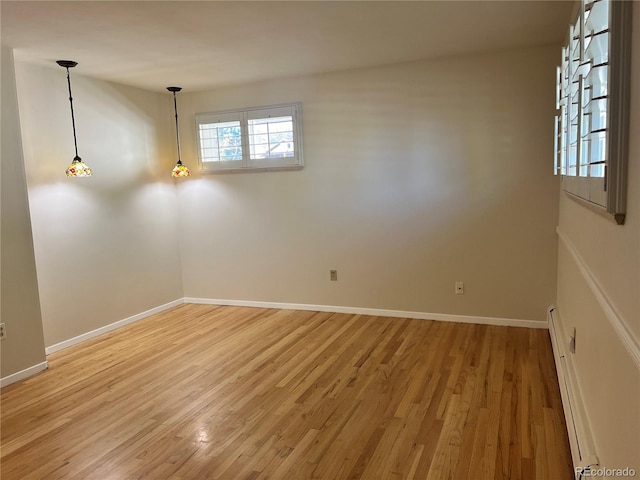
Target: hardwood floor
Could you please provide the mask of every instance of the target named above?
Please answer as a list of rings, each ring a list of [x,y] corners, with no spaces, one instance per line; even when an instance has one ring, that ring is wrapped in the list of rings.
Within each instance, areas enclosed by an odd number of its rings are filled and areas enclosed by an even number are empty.
[[[49,356],[50,370],[1,390],[1,480],[51,479],[114,480],[139,479],[324,479],[511,479],[571,480],[571,461],[548,331],[328,313],[198,305],[184,305]]]

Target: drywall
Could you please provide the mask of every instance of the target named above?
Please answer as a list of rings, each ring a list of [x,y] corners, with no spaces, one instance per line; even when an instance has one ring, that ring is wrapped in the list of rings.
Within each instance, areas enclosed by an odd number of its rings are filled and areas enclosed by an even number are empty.
[[[7,337],[0,345],[0,377],[5,378],[44,363],[45,355],[39,297],[24,166],[20,129],[12,51],[9,47],[3,45],[1,49],[1,193],[1,233],[0,237],[1,285],[0,321],[6,325]]]
[[[595,452],[602,466],[609,468],[633,468],[640,472],[640,410],[638,402],[640,395],[640,368],[624,344],[608,316],[607,309],[599,301],[580,268],[586,265],[575,258],[575,246],[566,239],[560,240],[558,266],[558,318],[563,336],[560,340],[567,344],[571,332],[576,328],[576,350],[572,357],[572,363],[584,403],[584,408],[595,446]]]
[[[555,299],[557,197],[558,183],[551,170],[556,49],[546,47],[432,61],[426,61],[255,84],[214,91],[182,94],[180,105],[184,161],[197,171],[193,118],[196,113],[302,101],[305,167],[302,171],[208,175],[197,175],[179,185],[184,292],[191,297],[345,306],[545,321],[546,309]],[[454,295],[454,281],[465,281],[465,295]],[[338,269],[338,282],[329,281],[329,269]]]
[[[566,341],[575,326],[578,331],[574,363],[601,464],[608,468],[631,467],[640,472],[640,365],[637,360],[640,356],[640,200],[640,137],[634,133],[640,130],[640,65],[638,61],[640,48],[640,8],[634,8],[631,95],[631,139],[629,157],[628,208],[625,226],[619,226],[608,216],[601,215],[563,194],[560,195],[559,231],[560,235],[557,305],[560,313],[561,325]]]
[[[79,154],[95,173],[90,178],[67,178],[64,172],[74,156],[74,149],[65,70],[55,64],[39,65],[16,59],[16,72],[24,149],[45,340],[45,345],[50,346],[127,318],[182,297],[180,257],[176,225],[177,215],[175,188],[169,173],[173,163],[172,100],[169,96],[83,77],[81,64],[71,72]]]

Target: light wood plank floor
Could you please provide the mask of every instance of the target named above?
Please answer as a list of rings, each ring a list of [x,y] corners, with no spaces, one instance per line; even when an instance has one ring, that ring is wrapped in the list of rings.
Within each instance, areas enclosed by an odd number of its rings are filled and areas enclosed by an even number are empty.
[[[2,389],[1,480],[52,479],[106,480],[151,479],[293,479],[417,479],[516,479],[571,480],[571,462],[548,331],[327,313],[197,305],[184,305],[49,356],[50,370]]]

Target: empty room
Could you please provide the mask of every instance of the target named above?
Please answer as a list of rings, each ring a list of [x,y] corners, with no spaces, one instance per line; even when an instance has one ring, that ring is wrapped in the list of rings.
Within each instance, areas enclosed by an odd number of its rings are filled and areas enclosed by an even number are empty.
[[[0,479],[5,480],[203,480],[350,480],[531,479],[640,478],[640,4],[619,0],[529,1],[1,1],[1,60]]]

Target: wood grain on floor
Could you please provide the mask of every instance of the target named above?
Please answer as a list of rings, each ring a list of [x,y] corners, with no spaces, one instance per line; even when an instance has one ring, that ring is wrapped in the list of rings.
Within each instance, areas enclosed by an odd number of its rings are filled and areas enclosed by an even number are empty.
[[[540,330],[318,312],[198,305],[183,305],[49,356],[50,370],[2,389],[0,470],[2,480],[53,479],[101,480],[158,479],[276,479],[369,479],[373,480],[508,479],[571,480],[571,460],[548,332]]]

